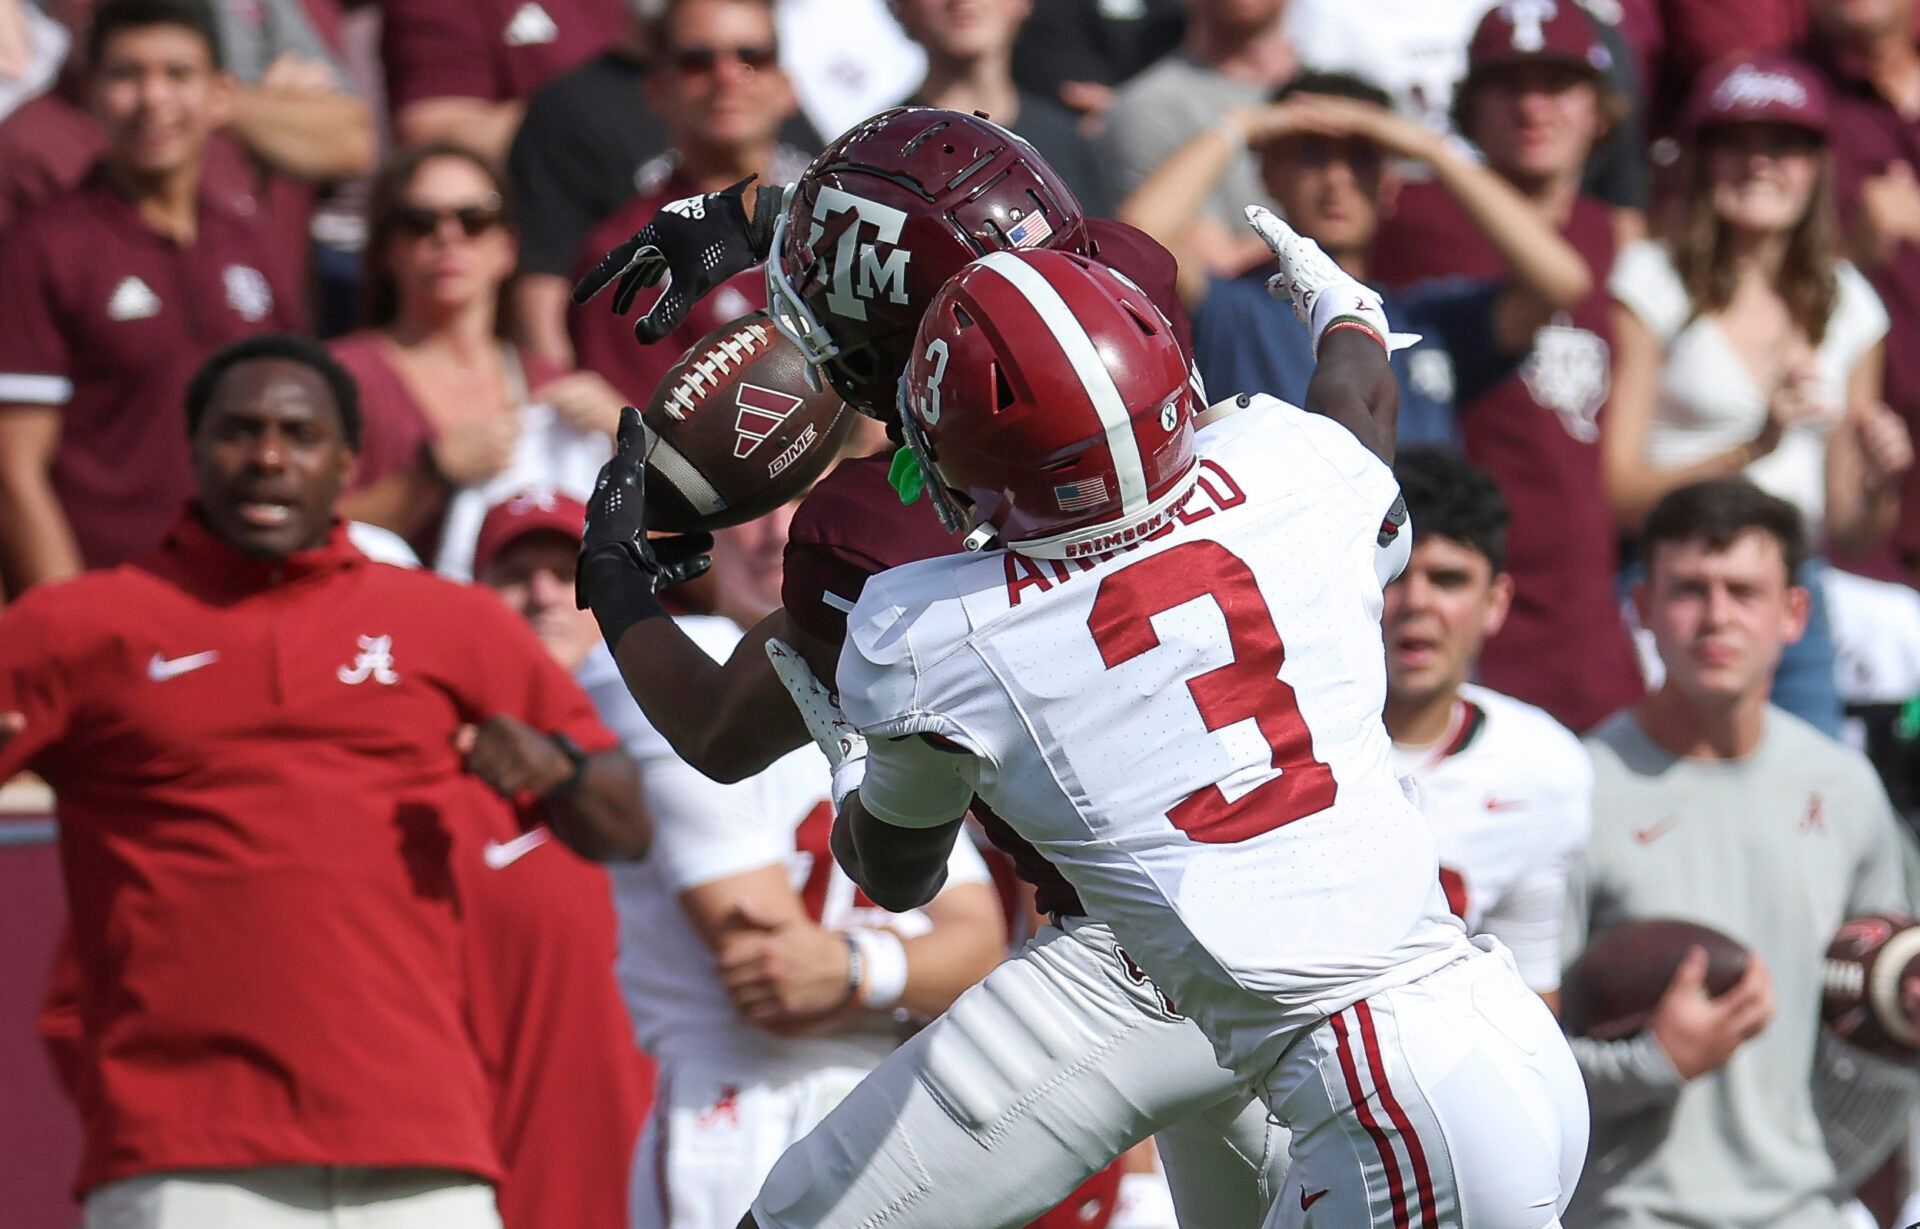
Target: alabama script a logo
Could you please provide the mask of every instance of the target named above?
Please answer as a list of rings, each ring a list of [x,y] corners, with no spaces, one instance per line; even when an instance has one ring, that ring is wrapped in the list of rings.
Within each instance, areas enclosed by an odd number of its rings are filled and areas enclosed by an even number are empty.
[[[830,283],[826,296],[831,311],[846,318],[863,321],[868,318],[866,302],[885,294],[890,303],[903,306],[908,302],[906,280],[912,253],[897,246],[906,217],[905,212],[829,186],[818,189],[808,242],[809,248],[819,244],[826,234],[827,223],[840,214],[851,212],[855,215],[839,234],[831,265]],[[892,248],[883,258],[880,253],[880,243]]]

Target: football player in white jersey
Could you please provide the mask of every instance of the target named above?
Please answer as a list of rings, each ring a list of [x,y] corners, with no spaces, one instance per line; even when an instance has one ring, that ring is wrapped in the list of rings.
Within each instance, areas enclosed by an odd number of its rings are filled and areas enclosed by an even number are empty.
[[[1592,763],[1578,739],[1543,710],[1469,682],[1484,642],[1498,632],[1512,599],[1512,580],[1503,567],[1508,508],[1495,482],[1456,453],[1424,447],[1400,453],[1393,468],[1417,534],[1410,561],[1386,592],[1383,622],[1388,661],[1385,719],[1397,772],[1416,781],[1419,804],[1433,826],[1447,901],[1471,932],[1493,934],[1511,951],[1525,981],[1557,1010],[1561,963],[1560,938],[1570,869],[1591,827]]]
[[[834,854],[877,902],[910,909],[937,893],[968,802],[976,793],[1055,863],[1176,1010],[1192,1017],[1212,1041],[1218,1060],[1293,1130],[1293,1167],[1268,1224],[1529,1229],[1555,1224],[1584,1161],[1585,1089],[1556,1023],[1495,939],[1468,940],[1444,903],[1430,829],[1397,782],[1383,723],[1382,589],[1406,558],[1405,516],[1387,465],[1341,425],[1260,396],[1200,431],[1185,356],[1162,315],[1136,287],[1079,255],[1039,251],[992,253],[949,282],[926,312],[902,388],[903,424],[938,505],[973,553],[914,562],[869,580],[851,616],[837,681],[848,721],[867,741],[835,770]],[[786,1182],[782,1159],[743,1225],[834,1224],[820,1182]],[[1317,337],[1344,326],[1376,333],[1377,306],[1347,293],[1306,305]]]
[[[637,760],[657,839],[647,861],[610,866],[621,929],[619,976],[639,1042],[659,1064],[656,1098],[630,1170],[630,1225],[635,1229],[733,1229],[772,1164],[898,1045],[908,1020],[932,1018],[997,963],[1006,944],[1001,909],[979,854],[967,840],[954,844],[943,889],[922,907],[895,914],[876,908],[836,865],[827,847],[832,817],[827,763],[815,747],[805,746],[738,784],[715,783],[678,758],[629,697],[610,657],[600,651],[581,677],[604,717]],[[712,558],[717,615],[680,617],[687,633],[720,660],[780,596],[780,554],[790,509],[717,534]]]

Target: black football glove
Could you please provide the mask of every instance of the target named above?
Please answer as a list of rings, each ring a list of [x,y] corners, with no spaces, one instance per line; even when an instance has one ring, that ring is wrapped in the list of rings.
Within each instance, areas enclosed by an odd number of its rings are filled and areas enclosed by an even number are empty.
[[[749,221],[743,203],[744,192],[755,177],[750,176],[721,191],[674,201],[662,206],[643,229],[604,256],[574,287],[573,302],[583,305],[617,278],[619,283],[611,307],[616,314],[625,314],[641,289],[657,285],[670,273],[667,289],[633,327],[636,338],[648,345],[669,335],[683,323],[695,302],[721,283],[765,260],[771,247],[773,229],[784,202],[784,188],[757,187],[753,221]]]
[[[601,470],[588,505],[576,578],[576,605],[593,611],[610,650],[633,623],[666,614],[656,595],[664,589],[698,577],[710,567],[711,534],[700,533],[649,538],[645,520],[646,461],[652,438],[636,408],[622,408],[615,454]]]

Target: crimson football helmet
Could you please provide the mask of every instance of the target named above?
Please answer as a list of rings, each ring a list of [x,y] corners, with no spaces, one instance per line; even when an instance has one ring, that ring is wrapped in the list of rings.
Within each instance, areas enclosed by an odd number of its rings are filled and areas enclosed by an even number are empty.
[[[923,310],[941,287],[970,261],[992,251],[1045,248],[1087,253],[1090,245],[1081,206],[1065,183],[1027,142],[985,118],[942,109],[906,106],[881,113],[851,128],[818,156],[798,181],[776,229],[767,266],[769,308],[776,323],[856,410],[889,421],[895,410],[897,390]]]
[[[967,548],[977,550],[996,538],[1015,552],[1064,560],[1109,551],[1140,541],[1161,527],[1189,494],[1198,474],[1193,421],[1201,406],[1182,347],[1161,311],[1130,281],[1085,256],[1055,251],[996,252],[972,263],[943,288],[924,314],[900,391],[902,429],[927,475],[927,486],[949,530],[968,529]]]

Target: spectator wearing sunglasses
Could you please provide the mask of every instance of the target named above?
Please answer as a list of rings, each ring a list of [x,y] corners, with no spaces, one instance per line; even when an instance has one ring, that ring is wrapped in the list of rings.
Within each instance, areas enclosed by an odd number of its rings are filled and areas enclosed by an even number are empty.
[[[531,95],[548,81],[588,60],[620,39],[627,17],[626,0],[381,0],[383,61],[394,132],[405,145],[449,140],[472,148],[497,165],[503,163]]]
[[[503,297],[516,260],[516,222],[501,175],[482,155],[459,146],[432,144],[398,154],[377,179],[371,200],[362,329],[333,343],[334,352],[360,384],[367,426],[352,491],[341,502],[345,515],[389,528],[408,540],[420,557],[445,574],[469,579],[475,540],[486,509],[520,488],[542,485],[584,499],[609,451],[620,397],[599,377],[566,371],[508,342]]]
[[[590,234],[575,276],[645,226],[660,208],[674,201],[720,190],[752,175],[769,184],[789,183],[805,170],[807,155],[780,142],[781,127],[798,112],[794,89],[781,67],[772,0],[667,0],[653,32],[654,65],[645,79],[648,102],[668,125],[674,148],[641,169],[638,192]],[[714,327],[765,305],[763,276],[757,267],[727,281],[696,303],[680,327],[654,345],[637,345],[629,318],[608,311],[603,301],[572,307],[566,323],[581,367],[603,375],[631,404],[645,405],[658,380],[686,348]],[[643,290],[634,317],[644,313],[661,289]]]
[[[548,83],[530,101],[508,157],[507,174],[521,214],[520,263],[512,291],[516,337],[522,345],[566,366],[574,363],[572,343],[566,332],[566,313],[576,264],[592,229],[634,194],[637,169],[669,149],[672,137],[647,100],[645,78],[656,62],[650,53],[654,20],[637,5],[626,36],[600,55]],[[800,150],[818,151],[819,135],[804,115],[797,114],[782,128],[782,139]],[[782,39],[783,58],[793,63],[792,45]]]

